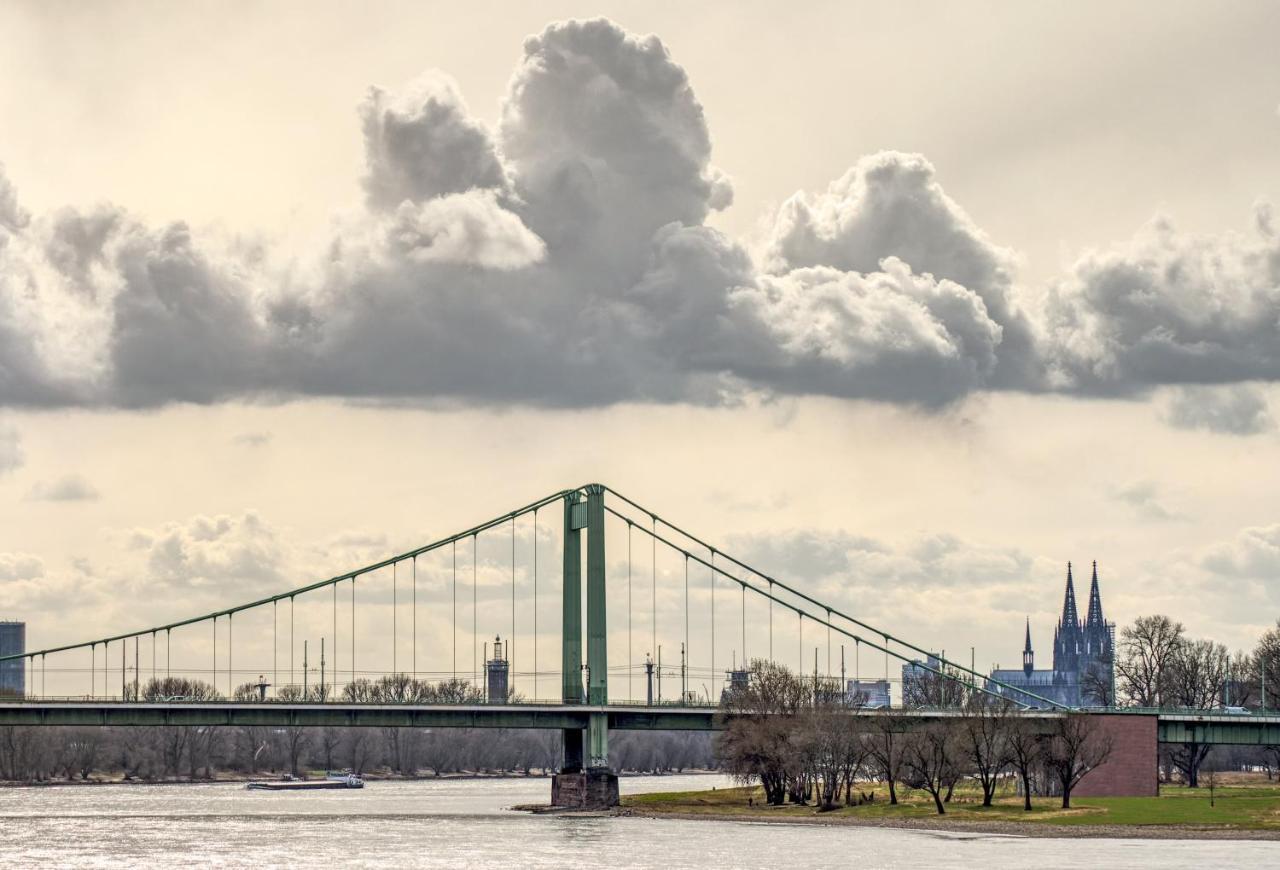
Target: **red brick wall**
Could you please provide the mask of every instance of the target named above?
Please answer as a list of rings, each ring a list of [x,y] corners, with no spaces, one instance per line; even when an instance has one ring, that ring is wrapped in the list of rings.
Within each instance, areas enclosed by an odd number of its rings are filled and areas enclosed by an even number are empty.
[[[1158,796],[1157,744],[1157,716],[1114,714],[1092,714],[1091,718],[1096,719],[1101,733],[1112,739],[1112,752],[1107,761],[1084,776],[1073,792],[1073,796]]]

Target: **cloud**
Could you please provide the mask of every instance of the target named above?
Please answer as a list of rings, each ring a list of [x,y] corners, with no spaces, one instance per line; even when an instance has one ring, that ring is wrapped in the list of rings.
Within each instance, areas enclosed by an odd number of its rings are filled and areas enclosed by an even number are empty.
[[[1276,424],[1269,412],[1265,397],[1257,388],[1247,385],[1235,385],[1223,387],[1178,387],[1173,390],[1164,410],[1163,417],[1172,426],[1182,429],[1202,430],[1218,433],[1246,436],[1274,430]]]
[[[1107,395],[1131,395],[1162,384],[1211,384],[1280,379],[1280,347],[1275,328],[1280,319],[1280,238],[1275,231],[1269,207],[1257,207],[1253,232],[1198,236],[1179,232],[1167,218],[1156,218],[1128,244],[1112,251],[1086,253],[1054,290],[1048,314],[1055,374],[1064,389]]]
[[[0,582],[13,581],[33,580],[44,576],[44,566],[42,560],[32,555],[17,553],[0,553]]]
[[[1150,520],[1163,521],[1178,519],[1178,515],[1168,510],[1158,499],[1158,488],[1153,481],[1138,481],[1115,490],[1112,497],[1118,501],[1131,507],[1139,517]]]
[[[270,444],[273,438],[272,432],[246,432],[237,435],[232,439],[234,443],[241,446],[253,448],[264,447]]]
[[[0,424],[0,477],[21,467],[25,461],[25,455],[21,446],[21,439],[19,433],[10,427]]]
[[[1035,384],[1037,363],[1031,322],[1016,308],[1013,281],[1017,259],[1012,251],[995,245],[954,200],[947,195],[937,179],[934,167],[922,155],[883,152],[865,157],[820,195],[797,193],[778,210],[764,256],[764,268],[773,275],[808,266],[824,266],[863,274],[879,271],[885,258],[894,258],[909,265],[916,272],[944,280],[977,296],[991,320],[1002,329],[996,340],[1000,344],[999,371],[991,371],[975,385],[1031,387]]]
[[[943,404],[984,385],[995,369],[1003,328],[991,318],[980,296],[954,282],[913,274],[908,264],[891,257],[882,263],[883,271],[864,274],[821,267],[796,269],[778,277],[762,276],[756,288],[736,292],[734,304],[771,339],[763,344],[773,352],[740,361],[739,369],[782,390],[896,400],[908,397],[926,404]]]
[[[312,256],[280,262],[271,247],[177,222],[153,227],[117,205],[31,216],[0,172],[0,405],[132,407],[321,395],[388,401],[594,406],[627,401],[733,403],[748,395],[826,395],[937,407],[987,389],[1141,396],[1156,386],[1279,379],[1280,249],[1270,209],[1259,206],[1251,234],[1188,238],[1160,220],[1131,243],[1109,253],[1088,253],[1055,285],[1047,308],[1029,305],[1017,281],[1018,255],[993,241],[945,191],[932,164],[922,155],[886,152],[863,157],[822,192],[799,192],[778,208],[758,257],[705,222],[732,201],[732,183],[713,162],[710,129],[687,74],[656,36],[639,36],[601,19],[553,23],[525,41],[494,129],[472,116],[456,85],[444,73],[428,72],[397,91],[371,88],[356,110],[364,145],[363,208],[345,214]],[[1170,419],[1200,419],[1186,408]]]
[[[1200,561],[1203,567],[1216,574],[1237,578],[1253,578],[1273,585],[1275,576],[1280,573],[1280,524],[1263,527],[1252,527],[1243,529],[1231,540],[1214,545],[1205,551]]]
[[[236,600],[234,596],[259,594],[265,589],[284,588],[283,569],[285,554],[274,530],[254,512],[247,512],[238,516],[198,516],[184,522],[169,523],[158,529],[137,529],[128,535],[134,549],[140,551],[145,560],[146,576],[145,582],[159,584],[170,593],[181,591],[213,594],[224,600]]]
[[[37,482],[29,491],[26,497],[27,501],[51,501],[58,502],[91,501],[99,499],[99,492],[86,480],[77,474],[69,474],[49,483]]]
[[[358,110],[365,142],[367,173],[363,180],[367,203],[372,210],[392,211],[406,201],[420,203],[442,195],[465,192],[474,188],[498,188],[507,186],[504,171],[488,131],[471,116],[453,81],[441,73],[427,73],[394,95],[372,87]]]

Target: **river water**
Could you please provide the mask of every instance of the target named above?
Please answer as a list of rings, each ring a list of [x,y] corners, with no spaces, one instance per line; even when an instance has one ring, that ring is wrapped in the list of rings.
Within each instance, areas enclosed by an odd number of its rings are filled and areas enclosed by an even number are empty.
[[[505,809],[516,804],[546,802],[550,793],[547,779],[371,782],[361,791],[252,792],[237,784],[139,785],[0,789],[0,867],[286,867],[301,866],[503,868],[631,867],[668,869],[689,867],[796,868],[856,866],[861,868],[922,866],[1180,868],[1280,866],[1280,844],[1263,842],[1046,839],[919,831],[728,822],[534,816]],[[623,778],[622,793],[697,789],[728,785],[726,778],[704,775]]]

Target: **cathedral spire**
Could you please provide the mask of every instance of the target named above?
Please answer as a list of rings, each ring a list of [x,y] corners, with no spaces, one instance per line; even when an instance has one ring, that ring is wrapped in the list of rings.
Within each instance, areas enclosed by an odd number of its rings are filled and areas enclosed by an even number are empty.
[[[1023,655],[1023,668],[1025,676],[1030,677],[1034,669],[1034,653],[1032,648],[1029,625],[1029,616],[1026,623],[1026,631]]]
[[[1086,622],[1086,627],[1102,626],[1104,623],[1101,605],[1096,560],[1093,563],[1092,580]]]
[[[1064,627],[1074,627],[1079,625],[1079,620],[1074,588],[1071,562],[1067,564],[1067,580],[1061,624]]]

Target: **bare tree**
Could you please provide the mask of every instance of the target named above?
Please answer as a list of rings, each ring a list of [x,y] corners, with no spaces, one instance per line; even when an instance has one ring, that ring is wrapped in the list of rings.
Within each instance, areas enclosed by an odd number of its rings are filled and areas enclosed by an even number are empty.
[[[1089,706],[1112,707],[1117,702],[1114,696],[1113,673],[1113,658],[1109,656],[1090,665],[1080,676],[1080,688],[1082,698],[1090,702]]]
[[[1019,776],[1024,798],[1024,811],[1032,811],[1032,772],[1041,763],[1043,739],[1037,722],[1027,719],[1015,719],[1010,721],[1006,736],[1006,744],[1010,764]]]
[[[937,709],[961,707],[966,702],[972,688],[960,678],[959,672],[946,665],[939,665],[938,670],[930,669],[920,664],[913,666],[910,679],[905,679],[903,685],[903,706],[924,709]]]
[[[747,686],[723,696],[717,717],[723,728],[716,741],[716,754],[728,772],[744,783],[759,778],[769,804],[780,805],[785,801],[787,790],[797,772],[796,744],[793,740],[797,716],[809,694],[808,684],[785,667],[769,661],[754,660]]]
[[[1115,666],[1120,691],[1129,703],[1141,707],[1161,707],[1165,702],[1170,663],[1183,639],[1184,631],[1182,624],[1162,615],[1138,617],[1133,624],[1122,629],[1120,635],[1120,653]]]
[[[891,805],[896,805],[898,801],[896,786],[902,775],[904,741],[907,724],[904,718],[898,714],[885,712],[876,714],[875,725],[869,733],[867,740],[868,755],[879,777],[885,784],[888,790]]]
[[[1050,774],[1059,784],[1062,796],[1062,808],[1070,808],[1071,793],[1084,776],[1105,762],[1111,756],[1112,742],[1109,736],[1102,734],[1095,720],[1089,714],[1077,713],[1067,713],[1054,721],[1053,728],[1043,747],[1043,761]]]
[[[969,766],[978,780],[983,794],[983,807],[991,806],[1001,772],[1008,766],[1010,759],[1009,737],[1012,707],[1011,703],[975,693],[966,706],[959,727],[959,741]]]
[[[962,752],[957,739],[957,730],[954,724],[947,720],[935,720],[906,734],[903,741],[902,760],[903,782],[910,787],[924,789],[932,796],[938,815],[945,814],[945,805],[942,795],[944,789],[958,778],[961,772],[960,760]]]
[[[1280,699],[1280,621],[1278,619],[1276,627],[1268,630],[1261,636],[1251,656],[1255,674],[1259,684],[1259,706],[1265,705],[1269,710],[1277,707],[1276,701]],[[1261,696],[1261,688],[1265,684],[1268,695],[1264,700]]]
[[[1184,640],[1177,647],[1169,665],[1169,685],[1167,701],[1173,705],[1188,709],[1210,709],[1220,704],[1226,683],[1230,660],[1229,654],[1225,646],[1209,640],[1190,641]],[[1210,744],[1191,742],[1169,746],[1169,759],[1182,774],[1188,787],[1199,787],[1199,770],[1212,748]]]

